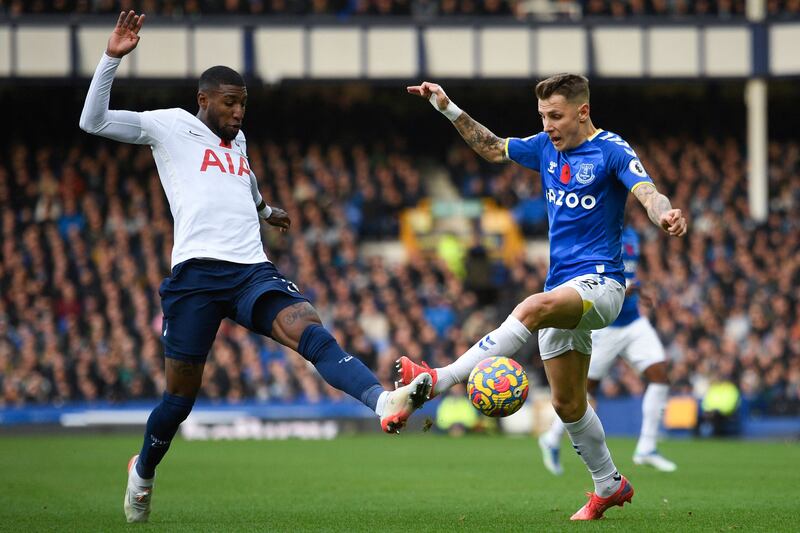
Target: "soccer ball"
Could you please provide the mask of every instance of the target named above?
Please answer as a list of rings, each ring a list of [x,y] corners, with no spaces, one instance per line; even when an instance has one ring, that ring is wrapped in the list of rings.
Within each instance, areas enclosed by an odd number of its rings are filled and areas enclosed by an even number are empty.
[[[505,357],[490,357],[481,361],[470,373],[467,386],[467,392],[472,404],[485,415],[492,417],[504,417],[510,415],[519,410],[527,398],[529,386],[527,376],[521,365],[512,359]]]

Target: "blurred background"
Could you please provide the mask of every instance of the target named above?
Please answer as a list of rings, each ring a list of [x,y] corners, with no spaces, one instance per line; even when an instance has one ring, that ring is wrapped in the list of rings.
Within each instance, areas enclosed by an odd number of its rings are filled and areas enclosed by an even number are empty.
[[[500,136],[528,136],[541,130],[533,87],[540,78],[566,70],[591,78],[593,123],[630,141],[661,191],[689,215],[690,232],[685,239],[669,239],[652,226],[639,204],[630,204],[628,218],[644,242],[639,275],[648,297],[641,310],[655,326],[668,352],[673,388],[664,425],[674,434],[733,434],[746,437],[800,436],[800,140],[796,127],[800,97],[800,0],[679,0],[309,0],[0,0],[0,95],[6,123],[0,132],[0,432],[32,427],[141,427],[164,387],[159,284],[169,274],[173,224],[149,148],[106,141],[79,131],[78,121],[89,80],[120,10],[135,9],[148,15],[139,48],[122,62],[112,93],[112,108],[138,110],[180,106],[195,113],[196,76],[211,65],[226,64],[245,74],[250,92],[245,123],[250,159],[268,203],[285,208],[294,219],[291,233],[263,232],[269,258],[308,296],[342,346],[373,369],[388,388],[393,384],[393,362],[403,354],[437,367],[448,363],[501,322],[519,300],[542,289],[547,267],[547,215],[538,175],[517,165],[487,165],[465,145],[451,125],[426,103],[405,93],[405,86],[428,80],[442,83],[453,101]],[[370,411],[326,385],[302,356],[225,321],[209,357],[200,398],[183,436],[329,437],[341,431],[378,428]],[[638,434],[643,381],[621,362],[602,383],[598,407],[608,434]],[[546,383],[535,339],[514,356],[527,368],[534,390],[526,407],[498,430],[531,434],[550,420]],[[499,428],[471,411],[462,389],[444,401],[431,402],[424,411],[443,430],[494,431]],[[723,419],[705,420],[704,411],[721,413]]]

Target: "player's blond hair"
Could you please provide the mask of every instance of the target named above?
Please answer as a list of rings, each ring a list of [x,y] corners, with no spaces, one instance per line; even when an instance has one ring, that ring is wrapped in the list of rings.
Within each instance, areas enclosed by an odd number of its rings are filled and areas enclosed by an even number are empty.
[[[545,100],[554,95],[563,95],[569,102],[588,103],[590,95],[588,78],[580,75],[565,73],[552,76],[537,83],[535,90],[535,94],[539,100]]]

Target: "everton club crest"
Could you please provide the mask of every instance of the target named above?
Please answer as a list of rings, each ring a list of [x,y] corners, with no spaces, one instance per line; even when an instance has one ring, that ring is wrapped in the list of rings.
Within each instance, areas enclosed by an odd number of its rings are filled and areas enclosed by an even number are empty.
[[[581,163],[576,178],[580,184],[587,185],[594,181],[595,175],[593,172],[594,164],[588,163]]]

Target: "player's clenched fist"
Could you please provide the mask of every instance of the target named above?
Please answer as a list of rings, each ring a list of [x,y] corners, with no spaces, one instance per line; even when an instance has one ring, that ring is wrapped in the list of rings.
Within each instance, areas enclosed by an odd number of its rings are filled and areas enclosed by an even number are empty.
[[[121,11],[116,26],[109,39],[106,52],[109,57],[120,58],[131,52],[137,45],[140,38],[138,34],[141,29],[145,19],[145,14],[138,15],[132,10],[126,13]]]
[[[686,234],[687,230],[687,222],[680,209],[671,209],[661,215],[660,222],[661,227],[670,235],[680,237]]]

